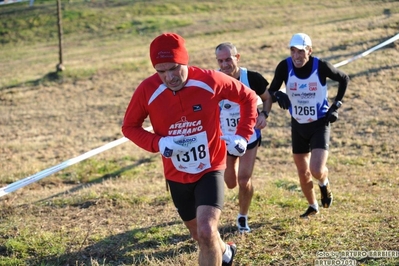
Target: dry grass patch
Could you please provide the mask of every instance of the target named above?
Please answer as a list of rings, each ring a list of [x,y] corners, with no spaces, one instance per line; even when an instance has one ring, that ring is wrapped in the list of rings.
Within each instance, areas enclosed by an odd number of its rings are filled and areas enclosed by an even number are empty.
[[[46,26],[28,29],[32,42],[25,40],[21,30],[17,42],[11,42],[16,35],[3,34],[0,52],[0,184],[4,186],[122,137],[120,129],[125,109],[137,84],[154,71],[148,61],[148,45],[154,36],[165,30],[177,31],[186,38],[192,64],[214,69],[217,65],[214,56],[214,47],[222,41],[231,41],[237,45],[242,56],[242,65],[259,72],[271,81],[278,62],[289,55],[286,43],[294,32],[306,32],[312,37],[315,55],[336,63],[354,56],[384,41],[399,32],[399,7],[395,1],[336,1],[327,3],[322,1],[239,1],[153,1],[69,1],[63,5],[68,18],[81,13],[81,18],[69,19],[64,41],[66,72],[54,73],[58,59],[56,38],[43,38]],[[237,210],[237,190],[226,191],[225,207],[220,226],[222,238],[237,242],[236,265],[313,265],[318,252],[398,250],[399,149],[397,131],[399,120],[397,112],[399,71],[399,45],[395,42],[367,56],[340,67],[352,77],[338,120],[333,127],[328,165],[335,199],[333,206],[309,221],[300,220],[297,216],[305,210],[306,202],[301,192],[291,153],[289,114],[275,106],[270,116],[268,128],[264,130],[253,177],[255,194],[250,213],[251,235],[238,235],[235,225]],[[177,214],[166,189],[159,155],[146,153],[131,143],[126,143],[0,198],[0,265],[193,265],[197,262],[198,251]],[[11,13],[2,7],[0,14],[8,19],[0,22],[0,33],[4,31],[4,21],[24,23],[40,12],[40,18],[53,11],[51,2],[37,0],[37,9]],[[359,265],[398,265],[399,257],[383,258],[355,258]],[[335,96],[336,84],[330,83],[330,98]],[[151,22],[155,18],[166,23],[163,27]],[[146,11],[141,18],[138,10]]]

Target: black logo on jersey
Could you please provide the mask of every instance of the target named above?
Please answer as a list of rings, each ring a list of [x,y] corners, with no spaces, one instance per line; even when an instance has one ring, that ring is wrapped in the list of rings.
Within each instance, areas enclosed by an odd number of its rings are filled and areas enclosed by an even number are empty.
[[[164,156],[168,158],[172,156],[173,154],[173,149],[169,149],[168,147],[165,147],[165,149],[163,153]]]
[[[202,110],[202,106],[200,105],[194,105],[193,107],[193,111],[196,112],[197,112]]]
[[[228,104],[224,104],[224,108],[226,109],[230,109],[232,107],[231,104],[227,103]]]

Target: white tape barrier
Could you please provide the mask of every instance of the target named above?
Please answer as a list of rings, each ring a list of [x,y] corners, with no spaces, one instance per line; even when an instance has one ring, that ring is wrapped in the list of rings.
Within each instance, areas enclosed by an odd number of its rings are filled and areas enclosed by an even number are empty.
[[[8,194],[18,189],[28,185],[37,181],[52,174],[62,170],[72,165],[82,161],[100,153],[104,151],[108,150],[128,141],[130,141],[124,137],[106,144],[98,148],[92,150],[76,157],[63,162],[50,168],[44,170],[33,175],[23,179],[10,184],[0,189],[0,197]],[[152,126],[145,128],[148,131],[152,131]]]
[[[128,141],[128,139],[124,137],[109,143],[76,157],[63,162],[63,163],[57,165],[37,173],[33,175],[23,179],[10,184],[7,186],[0,189],[0,197],[8,194],[16,190],[39,180],[50,175],[66,168],[67,167],[89,158],[102,152],[117,146]],[[351,58],[334,65],[335,67],[339,67],[345,65],[369,54],[399,39],[399,33],[393,37],[378,45],[362,53]],[[149,131],[153,128],[149,127],[145,129]]]
[[[32,6],[34,1],[35,0],[0,0],[0,5],[9,4],[11,4],[19,2],[25,2],[29,1],[30,2],[30,6]]]
[[[334,66],[338,68],[339,67],[345,65],[358,59],[364,57],[377,50],[399,39],[399,32],[398,34],[383,42],[377,45],[370,49],[369,49],[362,53],[349,59],[343,61],[334,65]]]

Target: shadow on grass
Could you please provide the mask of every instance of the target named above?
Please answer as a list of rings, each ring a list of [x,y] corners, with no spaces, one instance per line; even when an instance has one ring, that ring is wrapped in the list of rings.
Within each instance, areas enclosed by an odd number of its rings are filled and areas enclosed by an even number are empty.
[[[377,73],[384,70],[394,69],[398,69],[399,71],[399,64],[395,64],[397,65],[388,66],[377,68],[371,68],[365,71],[357,73],[358,74],[350,75],[350,77],[351,79],[355,77],[358,77],[367,76],[371,73]]]
[[[197,244],[189,235],[188,229],[185,229],[178,233],[169,234],[162,240],[149,238],[148,235],[152,234],[154,228],[161,229],[180,224],[182,224],[181,220],[175,221],[167,221],[150,226],[139,228],[110,236],[92,244],[82,247],[80,250],[72,252],[66,252],[62,255],[43,257],[37,262],[37,258],[29,261],[29,265],[97,265],[92,263],[96,261],[100,265],[137,265],[158,262],[162,264],[167,264],[172,259],[180,254],[187,254],[196,253],[198,248]],[[111,178],[117,178],[121,174],[151,160],[151,157],[142,159],[131,165],[122,168],[109,174],[103,176],[95,180],[89,184],[80,185],[62,193],[59,193],[39,201],[46,201],[55,197],[61,196],[65,193],[73,193],[85,187],[90,186]],[[233,239],[239,235],[236,225],[228,225],[220,226],[219,231],[223,239]],[[252,230],[256,230],[266,226],[262,222],[258,223],[251,223]]]
[[[197,243],[188,235],[188,229],[178,234],[169,235],[167,239],[162,240],[162,244],[156,240],[142,240],[143,235],[151,234],[151,228],[164,228],[182,223],[181,221],[173,221],[147,227],[140,228],[115,235],[104,239],[92,245],[90,245],[76,252],[67,253],[60,256],[53,256],[42,259],[41,263],[47,265],[92,265],[93,261],[106,265],[136,265],[145,264],[151,262],[157,262],[161,263],[165,261],[170,262],[170,259],[181,254],[188,254],[197,252]],[[220,228],[220,232],[223,239],[230,238],[238,233],[236,226],[229,225]],[[251,228],[255,230],[264,226],[262,223],[252,223]],[[163,248],[160,251],[161,244]],[[36,263],[34,260],[32,263]]]
[[[53,72],[50,72],[41,78],[34,80],[32,80],[22,83],[15,84],[3,87],[4,88],[0,88],[0,90],[5,90],[15,88],[30,87],[34,87],[43,84],[47,82],[54,83],[62,83],[64,79],[62,72],[58,72],[57,71]]]
[[[102,240],[77,252],[67,253],[58,257],[49,257],[46,262],[55,265],[91,265],[92,260],[101,263],[105,263],[108,265],[119,265],[124,264],[131,265],[135,265],[150,261],[161,261],[166,258],[175,256],[175,254],[196,252],[196,243],[190,239],[189,234],[172,234],[167,239],[162,242],[162,246],[166,246],[169,248],[160,250],[161,242],[154,240],[144,240],[140,237],[151,233],[151,228],[155,227],[160,228],[171,226],[181,222],[175,221],[137,229],[112,236]],[[182,243],[177,250],[175,243]]]
[[[40,265],[92,265],[93,261],[110,265],[122,265],[120,264],[135,265],[140,264],[146,261],[162,261],[162,259],[174,257],[176,254],[197,252],[196,243],[192,240],[187,231],[180,234],[175,234],[169,235],[167,239],[162,241],[162,246],[170,246],[170,248],[157,251],[161,245],[160,241],[154,240],[145,240],[141,239],[143,235],[151,234],[151,228],[165,228],[183,222],[179,221],[174,221],[172,222],[167,222],[149,227],[145,227],[111,236],[96,243],[88,246],[76,252],[68,252],[60,256],[52,256],[40,259]],[[139,160],[135,163],[108,174],[102,176],[88,183],[77,186],[64,192],[58,193],[36,202],[45,202],[51,199],[67,194],[76,192],[80,190],[112,178],[117,178],[124,172],[128,171],[152,160],[154,156],[145,158]],[[32,265],[38,263],[38,261],[31,260]],[[174,244],[180,243],[178,249]],[[84,205],[90,202],[86,202]]]
[[[35,203],[44,202],[66,194],[70,194],[92,186],[100,183],[109,179],[114,179],[120,177],[122,173],[126,172],[139,166],[142,164],[147,163],[152,161],[155,156],[150,156],[152,157],[143,158],[139,160],[137,160],[134,164],[127,166],[126,166],[111,173],[106,174],[98,178],[93,180],[88,183],[81,184],[65,191],[56,194],[41,200],[35,202]]]

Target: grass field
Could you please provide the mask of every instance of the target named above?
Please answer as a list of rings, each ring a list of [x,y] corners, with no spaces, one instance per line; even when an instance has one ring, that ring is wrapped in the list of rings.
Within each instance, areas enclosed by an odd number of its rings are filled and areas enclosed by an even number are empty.
[[[26,3],[0,6],[0,188],[122,137],[120,128],[125,110],[134,90],[141,80],[153,73],[148,54],[149,42],[162,31],[174,31],[185,37],[190,55],[190,64],[215,69],[214,47],[221,42],[232,41],[241,52],[241,65],[261,73],[270,83],[277,63],[289,55],[288,42],[293,33],[305,32],[312,38],[314,54],[335,64],[358,55],[399,33],[399,6],[397,1],[370,0],[336,1],[255,0],[251,1],[233,0],[206,1],[150,0],[133,1],[123,0],[62,1],[63,49],[64,72],[55,73],[59,58],[57,31],[56,1],[35,1],[33,8]],[[235,223],[238,207],[237,190],[226,190],[225,205],[220,226],[221,238],[237,243],[238,249],[235,265],[352,265],[399,265],[399,136],[396,131],[399,126],[399,42],[397,41],[341,67],[351,78],[339,119],[333,126],[328,164],[335,203],[330,209],[322,209],[318,216],[306,221],[297,218],[308,207],[301,191],[291,153],[289,114],[277,106],[273,107],[258,155],[253,177],[255,192],[249,215],[252,232],[244,236],[237,233]],[[196,265],[198,254],[197,246],[178,217],[166,188],[159,154],[147,153],[131,143],[125,143],[47,177],[0,198],[0,265]],[[337,84],[330,82],[329,97],[335,97]]]

